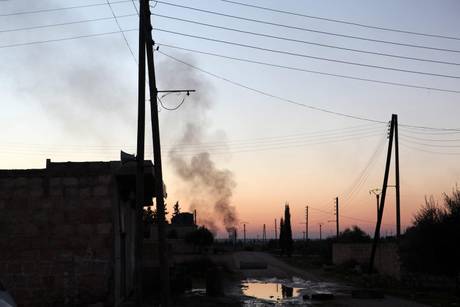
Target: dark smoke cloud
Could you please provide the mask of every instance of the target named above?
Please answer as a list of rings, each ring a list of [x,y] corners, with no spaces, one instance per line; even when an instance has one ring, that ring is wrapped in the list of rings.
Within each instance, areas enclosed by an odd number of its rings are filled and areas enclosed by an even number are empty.
[[[18,101],[41,106],[40,121],[45,122],[55,127],[57,132],[70,138],[91,139],[108,143],[116,140],[120,132],[135,126],[137,68],[120,34],[10,48],[2,50],[3,63],[0,74],[8,72],[8,78],[13,85],[13,90]],[[15,35],[1,40],[8,42],[26,42],[69,37],[118,30],[113,20],[99,23],[84,23],[77,25],[29,31],[14,32]],[[108,8],[102,6],[88,10],[65,10],[54,13],[26,15],[9,19],[8,29],[28,25],[37,25],[79,20],[110,15]],[[9,11],[25,11],[37,9],[62,7],[67,4],[56,1],[11,1]],[[0,75],[0,79],[7,78]]]
[[[193,93],[187,100],[183,108],[179,109],[182,126],[180,126],[180,134],[176,142],[177,146],[173,147],[169,152],[169,162],[176,174],[186,186],[191,209],[197,209],[199,223],[206,224],[214,233],[223,226],[226,230],[237,225],[238,219],[235,207],[230,203],[236,183],[233,174],[230,170],[219,168],[212,159],[212,153],[206,150],[196,151],[196,144],[203,143],[210,132],[208,126],[208,113],[213,104],[208,94],[213,91],[211,86],[203,81],[194,71],[182,65],[169,61],[165,61],[160,64],[158,76],[164,81],[163,85],[169,88],[184,87],[197,90],[197,94]],[[193,155],[183,155],[186,150],[195,150]],[[193,62],[190,58],[186,61]]]

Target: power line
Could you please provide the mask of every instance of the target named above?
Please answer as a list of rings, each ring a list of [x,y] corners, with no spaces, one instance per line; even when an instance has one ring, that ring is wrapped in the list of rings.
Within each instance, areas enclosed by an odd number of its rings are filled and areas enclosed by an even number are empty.
[[[404,56],[400,55],[378,52],[350,48],[333,45],[312,42],[310,41],[302,40],[284,37],[250,31],[216,25],[192,20],[186,19],[170,16],[160,14],[152,13],[153,16],[185,22],[209,27],[230,31],[246,34],[275,39],[317,46],[336,49],[361,53],[382,56],[402,59],[441,64],[454,65],[460,65],[460,63],[444,61],[421,58]]]
[[[211,76],[215,78],[226,82],[238,87],[244,88],[253,92],[288,103],[294,105],[307,108],[318,111],[331,114],[338,116],[350,118],[365,121],[379,123],[386,123],[388,122],[349,114],[334,111],[309,105],[275,95],[243,84],[229,79],[216,74],[192,64],[165,53],[162,51],[157,51],[161,54],[167,57],[184,65],[192,68],[203,73]],[[440,128],[424,126],[420,126],[404,124],[399,124],[399,126],[422,129],[430,130],[445,131],[460,131],[460,128]]]
[[[101,6],[105,6],[108,4],[106,3],[97,3],[95,4],[81,5],[56,8],[52,8],[36,10],[28,11],[15,12],[11,13],[0,14],[0,17],[4,17],[22,15],[34,14],[48,12],[67,10],[74,9],[85,8]],[[116,1],[112,1],[111,4],[124,3],[132,1],[130,0],[120,0]]]
[[[404,142],[400,144],[404,147],[412,150],[426,153],[440,155],[447,155],[456,156],[460,156],[460,152],[444,152],[429,150],[420,148],[415,146],[411,146],[406,144]]]
[[[36,41],[22,43],[18,43],[5,45],[0,45],[0,49],[7,48],[32,45],[39,44],[43,44],[47,43],[56,42],[86,38],[102,36],[115,34],[119,34],[121,32],[119,31],[113,31],[109,32],[105,32],[101,33],[90,34],[75,36],[64,38],[56,39],[52,39]],[[139,29],[129,29],[121,31],[124,32],[136,31]]]
[[[347,114],[326,109],[309,105],[275,95],[271,94],[267,92],[250,87],[243,84],[218,75],[216,74],[200,68],[194,65],[179,59],[164,52],[159,50],[158,52],[163,55],[174,60],[192,68],[199,71],[236,86],[241,87],[268,97],[283,101],[290,104],[299,106],[331,114],[344,117],[365,121],[379,123],[386,123],[386,122],[378,120]]]
[[[409,133],[419,135],[438,135],[442,136],[459,134],[460,132],[460,130],[455,130],[455,129],[452,131],[446,130],[448,131],[425,131],[425,129],[417,128],[415,128],[404,126],[402,130],[403,131],[406,133]],[[401,124],[398,125],[401,126]]]
[[[77,24],[100,21],[108,20],[112,20],[118,18],[122,18],[126,17],[137,16],[136,14],[125,14],[127,15],[122,15],[110,17],[105,17],[89,19],[82,20],[69,22],[58,23],[43,25],[41,25],[26,27],[19,28],[0,30],[0,33],[14,32],[19,31],[32,30],[45,28],[61,26]]]
[[[291,52],[283,50],[267,48],[258,46],[240,43],[232,41],[218,39],[173,31],[155,27],[154,30],[167,33],[198,39],[231,45],[247,48],[268,52],[311,59],[318,60],[363,67],[393,71],[408,73],[431,76],[456,79],[460,79],[460,76],[442,74],[419,71],[384,66],[361,63],[341,60],[330,58],[321,57],[309,55],[301,53]]]
[[[428,147],[443,148],[460,148],[460,145],[452,145],[434,144],[422,143],[415,141],[412,140],[404,137],[403,135],[401,138],[402,139],[406,142],[408,142],[414,144]]]
[[[221,154],[223,155],[239,153],[248,153],[261,152],[284,149],[316,145],[329,144],[366,138],[376,136],[381,134],[371,134],[345,138],[331,139],[326,141],[306,142],[295,144],[281,145],[263,146],[243,147],[236,150],[220,149],[197,149],[193,150],[175,149],[165,150],[167,149],[162,149],[162,153],[167,153],[172,155],[187,156],[194,156],[198,154],[210,154],[217,155]],[[102,150],[98,152],[87,150],[83,151],[67,150],[61,150],[57,151],[52,149],[48,150],[13,149],[10,147],[0,150],[0,154],[5,153],[10,153],[32,155],[66,154],[68,153],[77,154],[87,154],[94,155],[95,153],[106,154],[111,152],[118,153],[120,149],[114,150]]]
[[[400,135],[406,138],[408,138],[421,141],[436,142],[460,142],[460,139],[433,139],[423,138],[417,137],[403,133],[400,133]]]
[[[351,186],[349,190],[348,195],[343,197],[342,203],[344,204],[348,204],[356,193],[359,191],[362,185],[367,179],[369,175],[368,169],[372,166],[370,165],[374,165],[375,160],[381,152],[380,150],[382,146],[384,141],[387,138],[383,137],[379,143],[377,145],[375,149],[364,168],[356,180]]]
[[[335,129],[319,130],[292,134],[244,139],[236,139],[225,141],[202,142],[196,143],[165,143],[165,148],[176,146],[202,146],[206,147],[208,146],[248,144],[256,144],[262,142],[276,142],[289,139],[293,140],[329,137],[334,136],[343,136],[358,132],[367,133],[381,127],[380,124],[365,124],[367,125],[348,126]],[[86,150],[111,149],[117,150],[122,147],[135,149],[136,145],[125,146],[120,144],[118,145],[99,145],[55,144],[33,143],[25,143],[1,141],[1,144],[8,145],[8,147],[18,146],[23,147],[43,147],[53,149],[61,149],[66,148],[73,151],[83,148]]]
[[[347,75],[330,73],[319,71],[304,69],[296,67],[288,66],[254,60],[249,59],[230,56],[187,48],[179,47],[174,45],[159,43],[157,42],[158,45],[166,47],[200,54],[218,57],[231,60],[256,64],[271,67],[278,68],[295,71],[322,75],[335,77],[359,81],[362,81],[387,85],[396,86],[419,89],[428,90],[458,94],[460,94],[460,91],[431,87],[422,86],[403,83],[380,80],[365,78],[356,77]]]
[[[138,65],[138,63],[133,51],[129,44],[129,43],[126,36],[124,32],[113,9],[109,0],[106,0],[109,7],[112,15],[115,20],[116,23],[119,30],[123,37],[125,43],[136,65]],[[132,14],[135,16],[138,14]]]
[[[185,101],[186,96],[184,96],[181,101],[178,105],[172,108],[166,107],[163,102],[160,98],[161,97],[157,97],[157,99],[159,102],[162,108],[169,111],[173,111],[177,110],[182,106]]]
[[[280,13],[292,15],[302,17],[319,20],[327,21],[337,23],[345,24],[367,28],[380,30],[400,33],[416,35],[420,36],[441,38],[455,40],[460,40],[460,38],[458,37],[443,35],[435,34],[431,34],[419,32],[404,30],[400,29],[383,27],[348,21],[329,18],[310,15],[277,9],[244,3],[235,1],[225,0],[220,0],[220,1],[234,4],[249,7],[270,11]]]
[[[363,37],[336,33],[317,30],[312,29],[303,27],[293,26],[277,23],[256,19],[238,16],[207,10],[197,8],[183,5],[175,4],[163,1],[158,0],[157,3],[175,7],[197,11],[216,15],[226,17],[253,22],[274,26],[297,30],[304,31],[321,34],[354,39],[387,44],[424,49],[456,53],[460,53],[460,50],[433,47],[429,46],[403,43],[393,41],[381,40]]]

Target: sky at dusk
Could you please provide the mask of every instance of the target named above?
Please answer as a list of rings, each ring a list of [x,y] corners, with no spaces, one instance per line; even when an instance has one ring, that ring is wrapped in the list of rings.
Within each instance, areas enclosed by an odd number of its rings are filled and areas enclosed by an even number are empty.
[[[205,199],[206,189],[193,188],[178,176],[171,160],[171,149],[187,161],[200,152],[208,152],[217,170],[227,170],[234,185],[231,204],[236,207],[240,229],[245,222],[250,237],[261,236],[263,223],[267,225],[267,237],[273,237],[274,220],[282,216],[285,202],[290,204],[294,237],[302,237],[305,206],[309,205],[310,237],[317,237],[321,222],[325,236],[334,235],[334,198],[339,196],[341,229],[357,224],[371,234],[375,225],[376,213],[375,196],[368,191],[382,186],[387,144],[387,123],[393,114],[398,114],[400,139],[401,209],[403,229],[410,226],[413,215],[430,195],[441,202],[443,192],[449,193],[460,180],[460,131],[442,129],[459,128],[460,70],[460,40],[386,31],[262,10],[217,0],[167,0],[152,4],[152,18],[154,39],[159,48],[155,55],[158,89],[196,89],[177,110],[167,111],[181,103],[183,96],[172,94],[161,98],[166,108],[160,108],[160,124],[163,155],[164,180],[167,186],[169,212],[177,199],[185,211],[193,200]],[[56,161],[96,161],[119,160],[120,150],[135,154],[137,109],[137,16],[132,1],[113,1],[110,8],[104,0],[0,1],[0,90],[2,94],[0,120],[0,169],[44,168],[46,158]],[[369,1],[309,1],[239,0],[246,3],[313,16],[415,32],[460,38],[460,1]],[[440,91],[384,84],[232,60],[227,57],[245,59],[317,72],[448,90]],[[395,233],[395,188],[389,187],[383,223],[383,234]],[[356,36],[405,44],[429,46],[433,49],[411,47],[319,33],[253,22],[249,19],[351,36]],[[189,123],[199,126],[199,138],[191,143],[181,141]],[[397,55],[406,59],[357,52],[297,42],[291,40]],[[147,119],[146,156],[152,158],[150,124]],[[249,31],[290,39],[290,41],[252,35],[240,31]],[[49,11],[31,14],[13,13],[79,6],[71,9]],[[198,217],[214,212],[209,204],[198,210]],[[203,9],[242,18],[238,19],[203,12]],[[361,63],[400,70],[346,64],[342,62]],[[320,111],[315,108],[351,115],[355,118]],[[228,58],[212,56],[182,49],[218,54]],[[395,185],[393,164],[388,184]],[[439,61],[408,60],[409,57]],[[215,41],[199,39],[190,35],[209,38]],[[118,23],[112,18],[112,10],[118,17]],[[239,29],[240,32],[226,30],[221,27]],[[118,28],[125,30],[126,42]],[[167,3],[199,9],[192,10]],[[239,43],[226,44],[215,40]],[[414,128],[420,126],[440,129]],[[176,18],[196,21],[191,23]]]

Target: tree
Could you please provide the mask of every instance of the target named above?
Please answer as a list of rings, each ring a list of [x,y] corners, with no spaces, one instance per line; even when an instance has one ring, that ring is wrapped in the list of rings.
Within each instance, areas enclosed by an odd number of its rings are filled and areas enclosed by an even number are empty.
[[[172,216],[174,217],[180,214],[180,210],[179,201],[177,201],[173,207],[173,214]]]
[[[283,218],[280,218],[279,238],[279,246],[281,250],[281,254],[284,254],[285,250],[284,232],[284,222]]]
[[[284,220],[284,233],[285,249],[288,256],[290,257],[292,253],[293,249],[293,244],[292,233],[290,215],[290,209],[288,204],[285,205]]]
[[[359,243],[370,242],[371,240],[370,236],[366,233],[360,228],[356,225],[355,225],[351,227],[353,228],[348,228],[341,232],[339,236],[339,241],[343,243]]]
[[[155,218],[156,210],[151,210],[153,209],[149,206],[146,210],[144,207],[143,212],[143,222],[146,224],[151,224],[154,222]]]

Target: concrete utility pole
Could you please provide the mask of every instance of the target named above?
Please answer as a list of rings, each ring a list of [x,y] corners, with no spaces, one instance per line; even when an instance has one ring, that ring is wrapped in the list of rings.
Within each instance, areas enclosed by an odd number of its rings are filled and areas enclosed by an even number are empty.
[[[382,195],[379,207],[378,216],[374,236],[371,252],[370,260],[369,265],[369,273],[372,273],[375,257],[377,247],[380,236],[380,231],[384,208],[388,183],[389,170],[391,161],[391,157],[393,141],[394,133],[394,122],[396,115],[393,114],[390,124],[389,139],[387,155],[385,170],[383,182],[382,187]]]
[[[337,241],[339,238],[339,200],[337,196],[335,199],[335,206],[336,222],[336,235]]]

